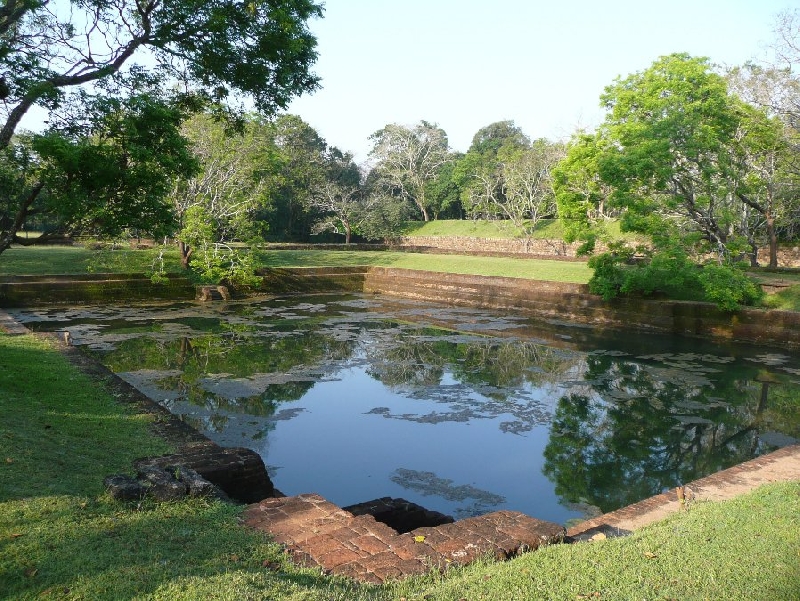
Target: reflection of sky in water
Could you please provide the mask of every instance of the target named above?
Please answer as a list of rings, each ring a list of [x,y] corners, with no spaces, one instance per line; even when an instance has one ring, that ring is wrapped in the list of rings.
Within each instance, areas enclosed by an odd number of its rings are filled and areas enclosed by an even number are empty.
[[[590,328],[534,323],[520,316],[379,297],[322,295],[252,302],[113,307],[55,308],[18,314],[32,328],[69,330],[75,342],[93,351],[120,375],[225,446],[247,446],[261,452],[278,488],[288,494],[316,491],[341,506],[386,496],[401,497],[458,518],[506,507],[562,523],[598,506],[607,511],[800,439],[800,359],[780,350],[729,345],[719,348],[697,340],[597,332]]]

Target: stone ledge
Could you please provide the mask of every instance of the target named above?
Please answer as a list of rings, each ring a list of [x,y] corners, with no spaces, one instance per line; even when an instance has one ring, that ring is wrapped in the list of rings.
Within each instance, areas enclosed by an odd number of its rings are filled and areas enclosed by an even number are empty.
[[[654,523],[684,509],[693,502],[700,500],[721,501],[748,492],[764,484],[781,481],[800,481],[800,445],[792,445],[691,482],[674,490],[660,494],[578,524],[568,529],[567,534],[572,540],[579,541],[591,539],[602,533],[603,537],[623,536],[640,527]]]

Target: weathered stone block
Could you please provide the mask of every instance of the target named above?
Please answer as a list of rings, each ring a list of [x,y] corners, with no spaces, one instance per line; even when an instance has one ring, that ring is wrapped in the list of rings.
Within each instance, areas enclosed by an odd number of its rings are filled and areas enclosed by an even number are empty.
[[[254,451],[244,448],[222,448],[212,443],[195,445],[175,454],[139,460],[134,463],[137,470],[149,465],[163,468],[169,466],[182,466],[194,471],[207,480],[222,489],[230,498],[243,503],[253,503],[278,494],[269,477],[262,458]]]
[[[104,479],[103,484],[109,493],[115,500],[122,501],[129,501],[142,499],[146,492],[145,488],[139,480],[127,475],[117,474],[119,475],[109,475]]]
[[[176,475],[156,466],[144,466],[138,474],[148,495],[159,501],[170,501],[179,500],[185,497],[188,491],[186,484],[177,480]]]

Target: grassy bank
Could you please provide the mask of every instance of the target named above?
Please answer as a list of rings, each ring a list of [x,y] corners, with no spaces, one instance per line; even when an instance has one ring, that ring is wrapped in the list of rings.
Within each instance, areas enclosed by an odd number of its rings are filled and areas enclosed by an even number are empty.
[[[586,283],[592,274],[585,262],[409,253],[385,251],[280,250],[264,250],[258,252],[258,264],[268,267],[304,267],[369,265],[438,271],[478,275],[514,277],[580,283]],[[101,273],[145,273],[153,271],[153,264],[161,250],[132,250],[96,251],[78,247],[57,247],[23,248],[15,247],[0,255],[0,275],[35,275]],[[170,247],[163,251],[166,272],[181,273],[177,250]]]
[[[771,485],[728,503],[700,503],[666,521],[625,538],[580,545],[551,547],[503,564],[488,562],[438,576],[431,576],[384,587],[362,587],[289,565],[278,546],[238,525],[239,508],[200,500],[160,504],[117,504],[103,493],[101,483],[105,474],[129,471],[133,458],[165,452],[170,447],[148,433],[149,416],[133,414],[69,364],[48,342],[31,336],[13,337],[0,334],[0,521],[0,598],[119,599],[354,599],[472,599],[800,599],[800,483]]]

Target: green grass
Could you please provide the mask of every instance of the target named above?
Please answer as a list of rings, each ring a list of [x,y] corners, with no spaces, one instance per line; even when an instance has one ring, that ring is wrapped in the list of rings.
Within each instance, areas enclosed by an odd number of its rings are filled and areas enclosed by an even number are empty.
[[[386,251],[325,251],[303,250],[301,251],[260,251],[259,256],[259,264],[268,267],[298,267],[353,266],[367,265],[477,275],[512,277],[574,283],[587,283],[592,274],[585,262],[458,255],[443,255]]]
[[[520,238],[527,235],[507,220],[496,221],[478,220],[436,220],[427,222],[415,221],[406,222],[401,232],[405,236],[475,237],[482,238]],[[543,219],[537,223],[531,237],[535,239],[545,239],[562,240],[564,235],[563,223],[558,219]],[[612,220],[605,222],[605,228],[607,233],[612,239],[623,238],[634,240],[636,236],[621,233],[619,221]]]
[[[15,246],[0,254],[0,275],[38,275],[104,273],[146,273],[154,271],[159,253],[163,250],[165,272],[179,272],[181,268],[177,249],[173,247],[158,248],[143,250],[121,249],[113,250],[92,250],[82,246],[59,246],[25,247]]]
[[[357,266],[368,265],[480,275],[488,275],[580,283],[586,283],[592,274],[584,262],[529,259],[410,253],[387,251],[275,250],[263,250],[258,253],[260,265],[271,267]],[[91,271],[102,273],[145,273],[152,270],[152,263],[157,254],[157,250],[137,250],[94,251],[79,247],[40,247],[36,248],[13,248],[0,255],[0,275],[82,274]],[[177,251],[169,249],[164,253],[167,272],[181,273]]]
[[[71,365],[45,341],[32,336],[11,337],[0,333],[0,505],[0,599],[185,599],[358,600],[561,599],[800,600],[800,483],[774,484],[725,503],[699,503],[663,522],[641,530],[630,537],[569,546],[552,546],[505,563],[486,562],[381,587],[360,586],[291,565],[279,546],[239,525],[240,508],[204,500],[163,503],[126,504],[114,502],[102,491],[101,482],[105,474],[129,471],[133,458],[164,452],[170,447],[148,433],[149,418],[126,409]]]
[[[783,290],[767,295],[763,301],[763,305],[767,308],[790,311],[800,311],[800,285],[793,285]]]

